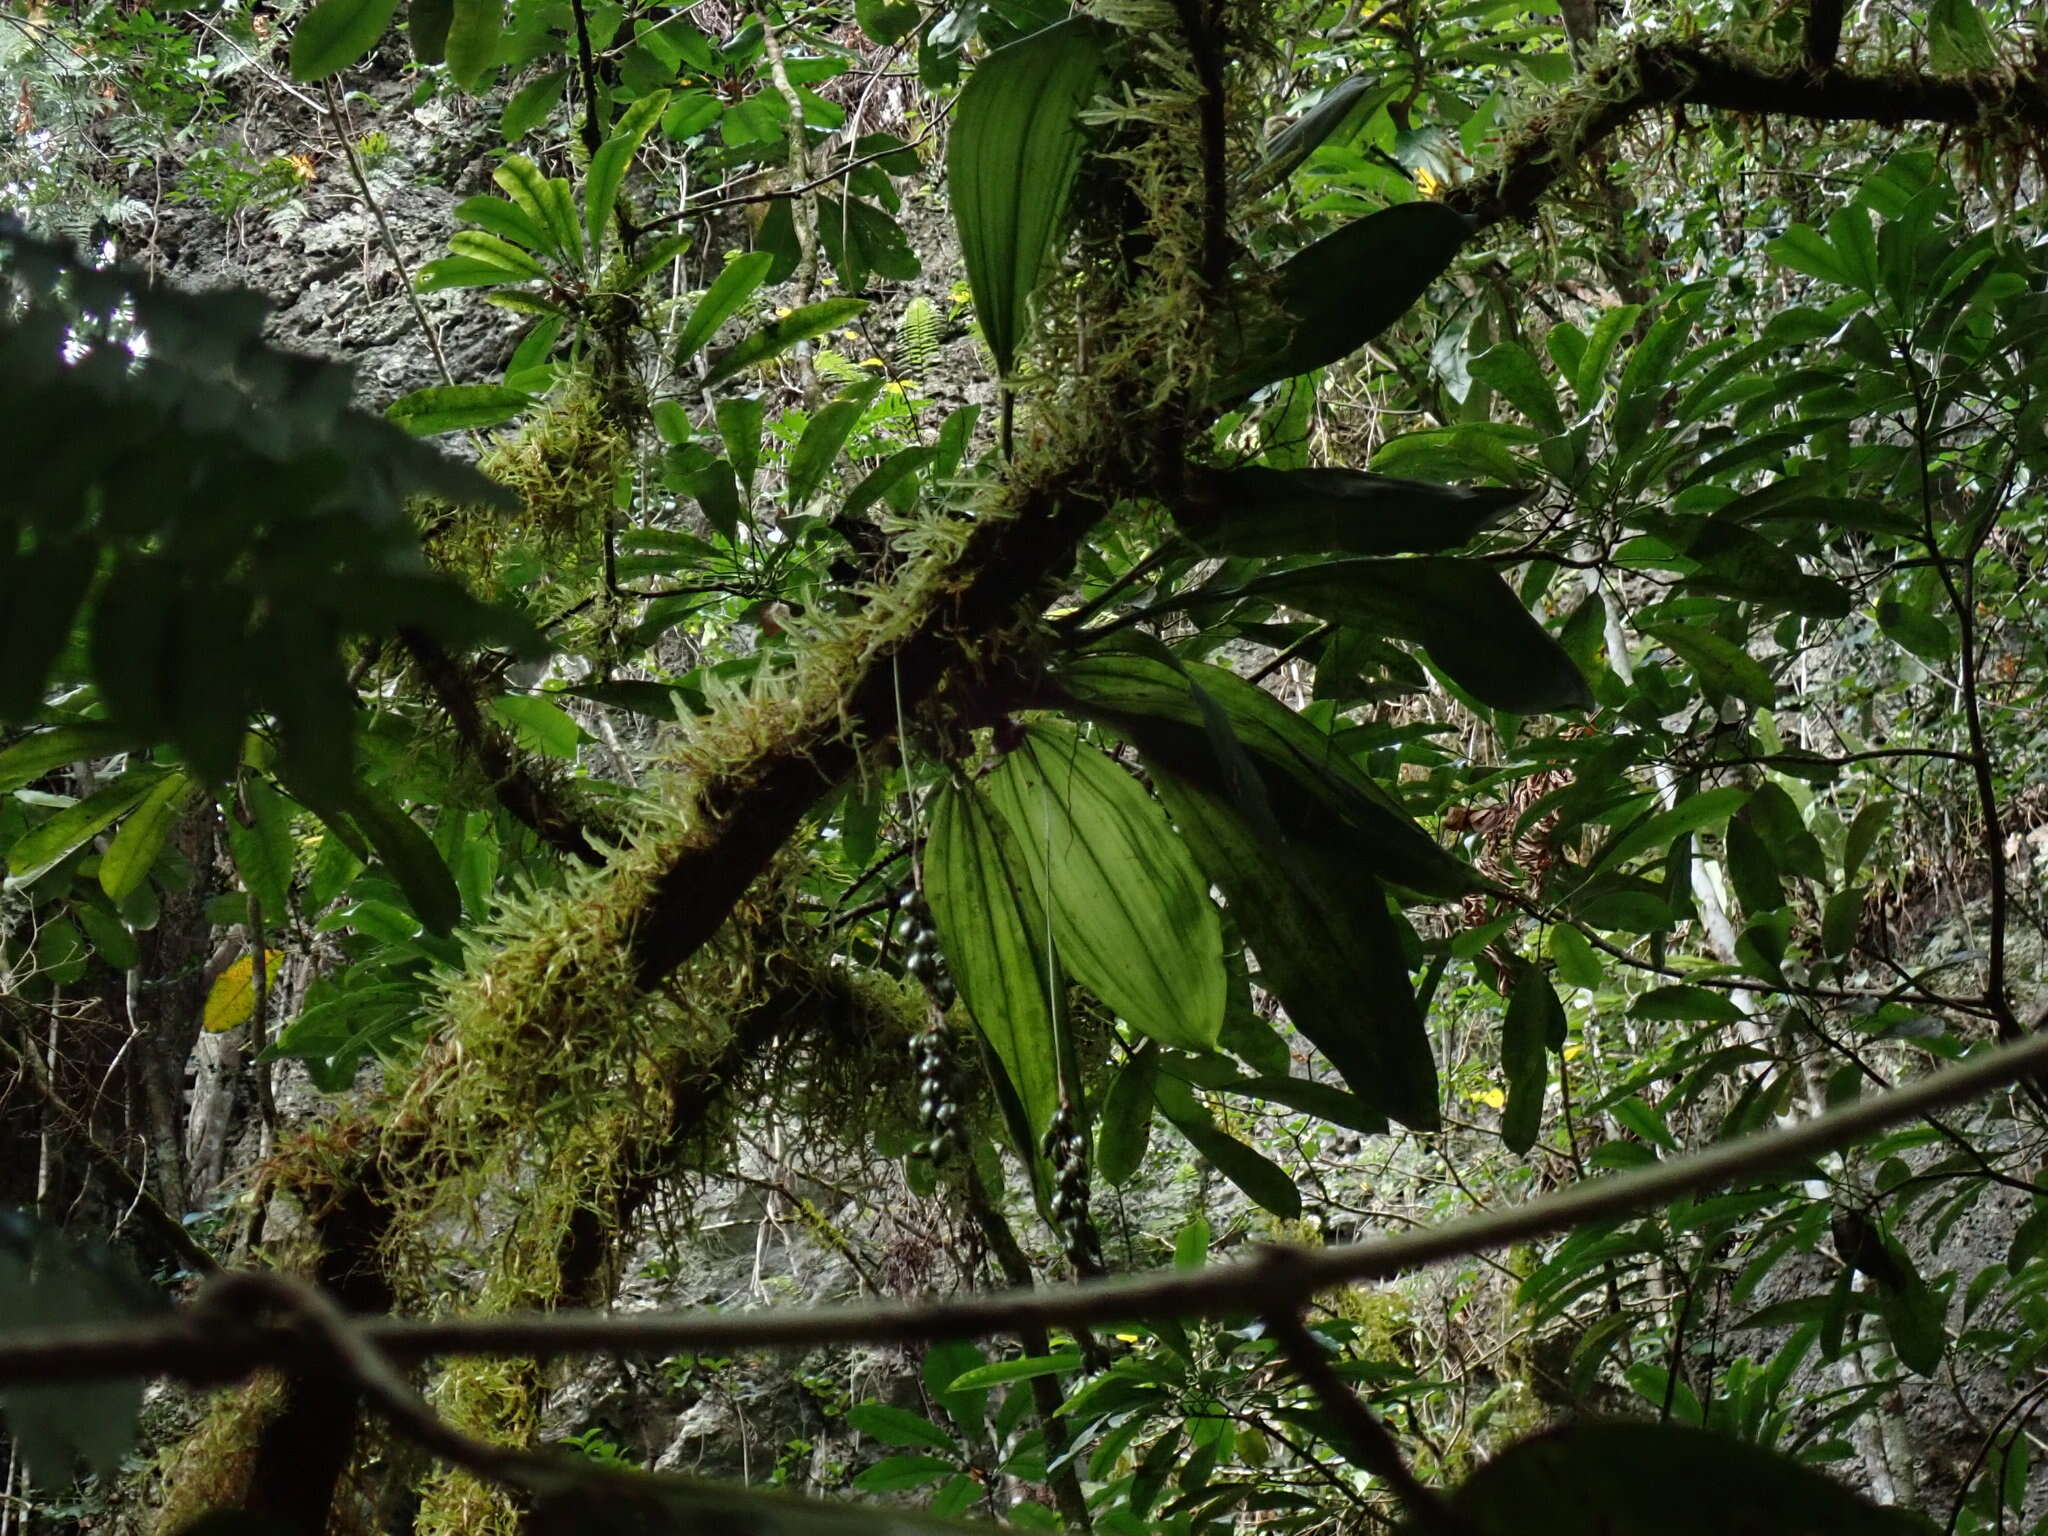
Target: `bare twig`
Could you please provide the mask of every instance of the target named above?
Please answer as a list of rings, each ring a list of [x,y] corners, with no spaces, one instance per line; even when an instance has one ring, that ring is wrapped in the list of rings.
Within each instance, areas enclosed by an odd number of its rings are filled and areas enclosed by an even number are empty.
[[[1750,1136],[1652,1166],[1590,1181],[1529,1202],[1390,1237],[1310,1251],[1265,1250],[1250,1263],[912,1304],[876,1304],[744,1314],[656,1313],[625,1315],[589,1312],[415,1320],[382,1318],[355,1323],[365,1341],[398,1365],[448,1355],[550,1357],[573,1353],[728,1353],[742,1349],[806,1349],[844,1343],[899,1343],[986,1336],[1035,1327],[1106,1325],[1142,1318],[1267,1314],[1287,1296],[1304,1297],[1333,1286],[1395,1276],[1653,1207],[1674,1199],[1792,1168],[1891,1126],[1976,1099],[2048,1067],[2048,1035],[2031,1035],[1892,1091],[1846,1104],[1790,1127]],[[168,1375],[203,1384],[235,1379],[260,1366],[302,1361],[303,1347],[276,1330],[252,1329],[229,1341],[219,1337],[204,1309],[189,1307],[165,1320],[15,1332],[0,1338],[0,1384]]]

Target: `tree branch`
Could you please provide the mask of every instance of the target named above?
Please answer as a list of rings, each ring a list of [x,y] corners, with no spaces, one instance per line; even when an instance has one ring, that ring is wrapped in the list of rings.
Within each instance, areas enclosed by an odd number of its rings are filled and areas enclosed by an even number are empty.
[[[460,742],[489,781],[490,788],[502,807],[550,847],[590,865],[603,862],[578,818],[565,807],[525,762],[503,731],[482,717],[476,689],[460,665],[433,638],[422,631],[410,628],[399,631],[401,640],[450,721]]]
[[[398,1365],[446,1355],[553,1356],[584,1352],[727,1353],[742,1349],[803,1349],[851,1343],[908,1343],[1018,1332],[1022,1329],[1114,1324],[1137,1318],[1270,1314],[1333,1286],[1385,1279],[1600,1221],[1618,1219],[1672,1200],[1797,1167],[1890,1126],[1972,1100],[2048,1067],[2048,1035],[2032,1035],[1890,1092],[1855,1101],[1788,1128],[1753,1135],[1657,1165],[1580,1184],[1529,1202],[1389,1237],[1317,1250],[1267,1250],[1251,1262],[1085,1283],[1054,1290],[1018,1291],[913,1304],[873,1304],[741,1314],[682,1313],[509,1315],[435,1320],[365,1319],[353,1324],[367,1344]],[[0,1385],[167,1375],[203,1385],[234,1380],[261,1366],[318,1367],[291,1332],[255,1327],[230,1340],[220,1337],[213,1311],[194,1303],[164,1320],[16,1332],[0,1338]]]
[[[1944,78],[1914,70],[1865,74],[1831,70],[1816,77],[1802,65],[1782,68],[1763,66],[1732,50],[1669,42],[1645,42],[1578,79],[1505,148],[1499,170],[1459,186],[1444,201],[1485,224],[1522,217],[1593,148],[1648,112],[1663,107],[1689,105],[1747,115],[1793,117],[1828,123],[1864,122],[1888,126],[1919,122],[1965,126],[2005,118],[2048,133],[2048,69]]]

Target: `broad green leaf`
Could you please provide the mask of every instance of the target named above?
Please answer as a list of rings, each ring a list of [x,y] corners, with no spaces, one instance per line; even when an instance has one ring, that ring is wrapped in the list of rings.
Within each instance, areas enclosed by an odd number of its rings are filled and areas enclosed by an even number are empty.
[[[1076,15],[999,49],[983,60],[957,98],[948,136],[948,191],[979,323],[1000,377],[1009,377],[1028,324],[1028,304],[1053,253],[1082,156],[1087,133],[1078,116],[1106,82],[1106,28],[1091,18]]]
[[[86,933],[102,962],[116,970],[127,971],[140,964],[140,949],[134,935],[116,913],[106,911],[87,901],[73,903],[72,914]]]
[[[745,496],[751,500],[761,455],[761,441],[764,407],[758,398],[722,394],[715,403],[715,414],[719,431],[737,480]]]
[[[789,457],[786,478],[785,505],[790,512],[801,511],[826,479],[845,443],[881,389],[883,380],[875,379],[854,385],[814,413]]]
[[[966,1005],[1002,1065],[1022,1105],[1035,1144],[1052,1122],[1059,1098],[1054,1008],[1063,1000],[1064,984],[1048,951],[1051,935],[1033,888],[1026,858],[1002,817],[977,786],[952,782],[937,796],[925,856],[925,889],[951,974]]]
[[[267,923],[282,922],[286,916],[297,851],[291,835],[292,806],[265,778],[252,774],[243,779],[240,797],[250,820],[245,825],[239,812],[230,802],[223,813],[231,856],[246,889],[260,906]]]
[[[1686,797],[1669,809],[1650,815],[1614,839],[1599,855],[1587,873],[1592,874],[1611,869],[1645,850],[1662,850],[1679,837],[1719,825],[1741,808],[1750,798],[1750,790],[1740,785],[1729,785]]]
[[[954,1474],[959,1469],[954,1461],[931,1456],[900,1455],[890,1457],[864,1470],[853,1479],[852,1487],[864,1493],[899,1492],[918,1488]]]
[[[1154,1104],[1154,1088],[1158,1067],[1158,1046],[1149,1040],[1139,1047],[1112,1082],[1103,1103],[1095,1135],[1096,1172],[1111,1185],[1120,1187],[1130,1180],[1141,1165],[1149,1142]]]
[[[496,286],[524,280],[499,264],[468,257],[445,257],[423,264],[415,275],[415,289],[422,294],[454,288]]]
[[[1605,983],[1605,973],[1599,957],[1588,940],[1577,929],[1566,923],[1552,925],[1547,934],[1547,947],[1560,979],[1573,986],[1588,990],[1597,990]]]
[[[925,1388],[962,1430],[972,1436],[981,1433],[987,1410],[987,1393],[985,1389],[951,1390],[951,1382],[987,1362],[979,1346],[967,1340],[934,1341],[927,1349],[922,1369]]]
[[[1182,532],[1208,554],[1229,556],[1370,555],[1433,553],[1458,548],[1529,497],[1528,490],[1443,485],[1337,468],[1288,470],[1253,467],[1198,476],[1187,496],[1169,507]]]
[[[1938,1372],[1949,1343],[1945,1327],[1946,1297],[1922,1276],[1904,1247],[1888,1234],[1881,1239],[1891,1262],[1875,1287],[1877,1307],[1893,1349],[1902,1364],[1922,1377],[1932,1377]]]
[[[492,384],[425,386],[393,401],[386,409],[386,416],[415,436],[429,436],[453,431],[493,427],[515,418],[534,405],[534,397],[523,391]]]
[[[509,199],[479,193],[457,205],[454,211],[457,220],[477,225],[504,240],[533,252],[552,252],[556,242],[547,225],[536,212]],[[539,269],[530,266],[524,269],[531,272]]]
[[[1838,255],[1820,231],[1805,223],[1795,223],[1766,245],[1767,253],[1779,263],[1802,273],[1842,287],[1851,287],[1851,280]]]
[[[1334,816],[1355,832],[1375,875],[1425,896],[1451,898],[1486,888],[1474,870],[1431,840],[1383,789],[1344,755],[1327,732],[1313,726],[1268,693],[1227,670],[1198,663],[1171,664],[1156,657],[1119,652],[1093,652],[1071,659],[1057,676],[1069,711],[1099,720],[1157,750],[1174,752],[1183,772],[1243,811],[1247,795],[1258,798],[1257,787],[1231,784],[1234,765],[1212,745],[1213,715],[1221,715],[1226,733],[1266,768],[1275,815],[1298,806],[1308,820]],[[1169,722],[1178,729],[1161,730],[1155,722]]]
[[[34,714],[41,700],[50,669],[69,641],[74,621],[101,558],[97,541],[83,538],[17,551],[12,530],[0,537],[0,652],[7,662],[0,670],[0,723],[22,721]]]
[[[592,252],[601,252],[620,188],[634,155],[667,106],[668,92],[660,89],[638,99],[622,115],[611,137],[592,155],[584,186],[587,234]]]
[[[432,934],[447,934],[461,918],[461,899],[453,877],[433,843],[406,812],[382,792],[361,784],[347,790],[338,803],[405,894],[418,921]]]
[[[1562,1011],[1547,975],[1539,965],[1523,964],[1510,993],[1504,1020],[1501,1046],[1507,1097],[1501,1120],[1501,1139],[1508,1150],[1519,1156],[1533,1147],[1539,1128],[1548,1081],[1547,1047],[1556,1020],[1562,1020]]]
[[[255,1009],[254,953],[243,955],[231,963],[216,979],[209,990],[202,1013],[202,1030],[211,1033],[222,1033],[238,1027],[253,1016]],[[278,969],[286,957],[282,950],[265,950],[267,990],[274,991],[277,984]]]
[[[459,231],[449,238],[449,247],[453,256],[499,266],[506,272],[508,281],[522,282],[543,279],[549,274],[545,265],[521,245],[485,229]]]
[[[513,727],[525,749],[552,757],[573,761],[580,745],[588,738],[582,727],[558,705],[543,697],[516,694],[501,696],[490,701],[491,712]]]
[[[1678,1020],[1735,1023],[1746,1017],[1743,1010],[1725,993],[1697,986],[1679,984],[1656,988],[1636,999],[1629,1010],[1633,1017],[1652,1020]]]
[[[475,91],[496,63],[503,36],[504,0],[453,0],[454,12],[445,40],[445,61],[450,77],[465,90]]]
[[[1990,68],[1996,63],[1997,52],[1990,30],[1974,0],[1931,0],[1926,19],[1930,63],[1938,73],[1962,74]]]
[[[1471,374],[1489,385],[1533,424],[1552,436],[1561,435],[1567,427],[1552,384],[1535,357],[1517,341],[1502,341],[1470,360],[1468,366]]]
[[[1891,598],[1883,598],[1876,604],[1876,616],[1881,629],[1891,639],[1919,659],[1937,665],[1945,664],[1954,656],[1958,644],[1956,628],[1950,623],[1937,618],[1923,606]]]
[[[1220,919],[1195,864],[1158,807],[1134,779],[1065,725],[1044,719],[1030,726],[1020,747],[1006,756],[987,782],[989,798],[1007,819],[1050,917],[1057,951],[1066,970],[1140,1032],[1172,1048],[1213,1050],[1221,1027],[1226,989]]]
[[[872,471],[849,493],[839,515],[846,518],[859,518],[878,501],[890,496],[904,481],[911,480],[935,457],[936,448],[925,445],[916,445],[897,450]]]
[[[1846,884],[1856,882],[1866,860],[1890,818],[1893,806],[1889,800],[1872,799],[1859,808],[1845,838],[1843,861],[1843,879]],[[0,775],[0,785],[4,785],[4,775]]]
[[[1269,141],[1258,164],[1246,175],[1239,195],[1253,198],[1274,187],[1291,174],[1314,150],[1352,122],[1362,120],[1371,108],[1365,99],[1370,94],[1383,101],[1384,94],[1375,92],[1375,77],[1351,76],[1328,91],[1316,105],[1295,119]]]
[[[1218,1128],[1210,1111],[1196,1099],[1186,1083],[1163,1073],[1155,1084],[1159,1108],[1180,1135],[1252,1201],[1283,1219],[1298,1219],[1302,1209],[1300,1190],[1282,1168],[1250,1145]]]
[[[453,17],[453,0],[409,0],[407,15],[408,34],[415,60],[423,65],[441,64],[445,58],[447,36]]]
[[[846,1413],[846,1422],[853,1429],[888,1444],[900,1446],[923,1446],[942,1451],[952,1451],[955,1447],[955,1436],[922,1415],[882,1403],[869,1401],[856,1405]]]
[[[1438,555],[1395,560],[1363,559],[1329,561],[1259,577],[1236,590],[1241,594],[1299,607],[1328,620],[1421,644],[1437,667],[1486,705],[1520,714],[1587,708],[1593,703],[1586,682],[1571,659],[1488,564]]]
[[[1377,1135],[1387,1131],[1385,1118],[1365,1105],[1355,1094],[1330,1084],[1288,1076],[1260,1075],[1221,1083],[1221,1091],[1275,1103],[1339,1126],[1366,1134]]]
[[[1281,266],[1266,293],[1238,301],[1237,334],[1226,339],[1222,381],[1213,392],[1216,399],[1236,399],[1263,386],[1341,360],[1399,320],[1451,263],[1474,228],[1469,219],[1441,203],[1422,201],[1381,209],[1311,244]]]
[[[826,300],[800,308],[751,334],[717,357],[703,381],[707,389],[751,366],[773,359],[803,342],[825,334],[851,320],[868,308],[865,300],[850,298]]]
[[[381,38],[395,11],[395,0],[320,0],[299,19],[293,34],[290,51],[290,69],[294,79],[303,82],[320,80],[352,65],[368,54]]]
[[[501,135],[508,144],[516,142],[541,126],[553,112],[562,99],[568,82],[568,70],[564,68],[551,70],[520,88],[506,105],[501,120]]]
[[[198,791],[198,785],[186,774],[174,773],[153,787],[113,838],[101,862],[98,880],[107,896],[119,905],[146,881],[176,821]]]
[[[1717,1536],[1739,1531],[1770,1532],[1777,1536],[1926,1536],[1933,1529],[1918,1515],[1871,1504],[1845,1486],[1781,1453],[1680,1424],[1607,1424],[1572,1425],[1524,1441],[1489,1459],[1453,1493],[1451,1508],[1476,1536]],[[1408,1536],[1420,1536],[1423,1527],[1411,1521],[1400,1528]]]
[[[1316,1045],[1363,1102],[1416,1129],[1433,1129],[1437,1122],[1436,1077],[1429,1041],[1383,890],[1355,858],[1333,857],[1327,844],[1304,838],[1285,847],[1273,848],[1249,820],[1220,794],[1183,774],[1185,763],[1152,748],[1143,752],[1159,794],[1203,871],[1224,894],[1232,917],[1260,964],[1259,984],[1279,999],[1294,1027]]]
[[[884,47],[894,44],[918,27],[921,17],[919,7],[904,0],[855,0],[854,13],[858,25],[871,42]]]
[[[17,886],[29,883],[65,859],[114,822],[143,802],[170,773],[152,765],[136,764],[80,802],[63,809],[22,836],[8,852],[9,885]]]
[[[1655,623],[1638,621],[1634,627],[1685,661],[1701,685],[1710,695],[1731,696],[1760,708],[1770,708],[1776,699],[1776,683],[1767,670],[1744,650],[1703,626],[1677,622]]]
[[[115,726],[93,723],[61,726],[25,737],[0,752],[0,794],[17,788],[69,764],[111,755],[132,746],[133,738]]]
[[[1063,1352],[1039,1356],[1026,1356],[988,1364],[965,1371],[948,1383],[947,1391],[956,1393],[1053,1375],[1067,1374],[1082,1369],[1083,1361],[1078,1353]]]

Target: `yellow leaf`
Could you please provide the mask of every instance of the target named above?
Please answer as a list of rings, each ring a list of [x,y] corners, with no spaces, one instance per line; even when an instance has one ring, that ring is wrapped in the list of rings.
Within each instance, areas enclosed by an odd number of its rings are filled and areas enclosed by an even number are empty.
[[[255,1000],[252,955],[244,955],[229,965],[211,986],[203,1011],[202,1026],[207,1033],[221,1033],[234,1029],[247,1021],[254,1012]],[[274,987],[278,969],[285,957],[282,951],[266,950],[266,990]]]

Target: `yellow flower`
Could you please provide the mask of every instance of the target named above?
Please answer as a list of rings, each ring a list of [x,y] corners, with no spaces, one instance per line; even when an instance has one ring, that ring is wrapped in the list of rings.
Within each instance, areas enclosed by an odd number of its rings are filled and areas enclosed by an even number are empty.
[[[1445,184],[1426,168],[1418,168],[1415,174],[1416,186],[1424,197],[1435,197]]]

